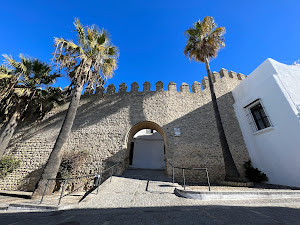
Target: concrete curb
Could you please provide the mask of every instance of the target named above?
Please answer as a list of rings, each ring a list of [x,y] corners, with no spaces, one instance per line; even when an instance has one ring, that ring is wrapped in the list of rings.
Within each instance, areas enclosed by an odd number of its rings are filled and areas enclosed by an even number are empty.
[[[252,192],[248,191],[226,192],[212,192],[198,191],[194,191],[182,190],[175,188],[174,192],[177,196],[186,198],[202,200],[236,200],[257,199],[264,199],[285,198],[300,198],[300,191],[274,191],[270,192],[264,191],[254,191]]]
[[[55,206],[36,205],[27,204],[23,204],[21,203],[19,204],[11,204],[9,205],[7,210],[33,210],[50,211],[54,211],[59,210],[59,207]]]

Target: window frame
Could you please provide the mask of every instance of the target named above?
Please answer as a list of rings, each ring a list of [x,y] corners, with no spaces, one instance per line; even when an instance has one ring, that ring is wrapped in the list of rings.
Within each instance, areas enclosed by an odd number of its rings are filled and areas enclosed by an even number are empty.
[[[273,127],[273,125],[267,112],[267,111],[264,106],[261,100],[262,99],[257,99],[248,104],[249,105],[244,106],[244,110],[249,124],[252,131],[254,133],[266,130]],[[257,123],[255,119],[251,110],[251,109],[260,104],[263,111],[265,115],[265,117],[263,118],[267,119],[267,120],[270,125],[266,127],[265,124],[264,120],[262,120],[263,123],[265,127],[264,128],[260,129],[258,128]]]

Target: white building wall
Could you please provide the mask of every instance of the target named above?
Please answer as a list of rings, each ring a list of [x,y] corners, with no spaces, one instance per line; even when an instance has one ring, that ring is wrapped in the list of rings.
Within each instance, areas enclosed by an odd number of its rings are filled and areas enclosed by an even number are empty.
[[[300,66],[294,65],[285,65],[277,62],[271,59],[267,59],[240,84],[233,90],[233,94],[235,101],[234,107],[243,135],[247,147],[254,167],[258,168],[268,175],[270,183],[277,184],[295,186],[300,187],[300,127],[299,112],[296,106],[300,104]],[[248,122],[245,112],[244,107],[258,98],[263,104],[273,126],[256,132],[253,132]]]

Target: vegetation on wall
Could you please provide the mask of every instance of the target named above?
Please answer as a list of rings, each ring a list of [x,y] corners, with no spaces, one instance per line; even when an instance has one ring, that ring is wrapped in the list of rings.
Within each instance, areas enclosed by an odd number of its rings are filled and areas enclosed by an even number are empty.
[[[248,178],[250,182],[260,183],[269,180],[266,174],[261,171],[258,169],[253,167],[252,164],[251,160],[248,161],[244,163],[245,173],[246,178]]]
[[[67,179],[73,175],[75,175],[76,171],[78,171],[84,162],[87,157],[89,156],[89,152],[84,150],[82,151],[76,151],[72,150],[72,151],[65,152],[62,159],[59,170],[58,172],[60,173],[60,177],[64,179]]]
[[[20,167],[20,160],[17,160],[9,156],[5,157],[1,157],[3,158],[0,160],[0,178],[3,179],[10,173],[11,173],[16,169]]]

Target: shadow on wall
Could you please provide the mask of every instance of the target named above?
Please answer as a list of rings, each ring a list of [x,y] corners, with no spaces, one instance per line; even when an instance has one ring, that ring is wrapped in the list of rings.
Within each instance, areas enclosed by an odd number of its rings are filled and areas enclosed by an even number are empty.
[[[93,124],[97,123],[102,120],[104,115],[108,116],[115,113],[120,110],[119,106],[121,105],[122,108],[126,107],[126,102],[122,98],[118,98],[118,96],[112,96],[116,98],[106,100],[100,103],[99,102],[99,96],[89,96],[89,98],[82,97],[83,100],[87,100],[83,104],[79,106],[77,111],[77,115],[80,115],[80,120],[75,119],[73,127],[80,128]],[[67,109],[63,109],[65,110],[58,112],[46,119],[39,122],[36,122],[30,125],[29,126],[30,122],[26,122],[19,127],[15,133],[21,132],[23,134],[15,136],[11,141],[8,147],[13,154],[18,147],[16,145],[17,143],[24,142],[39,134],[44,133],[50,130],[57,129],[57,134],[54,135],[54,139],[50,141],[55,141],[56,139],[66,113]],[[95,116],[95,111],[101,110],[102,114]],[[74,130],[74,128],[71,129]]]
[[[39,161],[39,165],[32,171],[23,178],[18,188],[19,189],[30,191],[34,189],[35,184],[39,179],[42,169],[53,147],[64,118],[67,104],[63,108],[64,110],[51,115],[39,122],[36,122],[28,126],[29,122],[28,121],[20,125],[13,139],[12,139],[8,148],[10,154],[19,156],[18,151],[20,147],[20,143],[25,143],[25,148],[30,147],[31,149],[25,149],[25,157],[32,156],[28,161],[36,160],[34,161]],[[107,97],[107,99],[99,99],[99,96],[94,95],[92,96],[82,96],[82,103],[78,108],[77,115],[73,125],[72,131],[86,127],[94,124],[101,123],[102,120],[116,113],[120,110],[130,107],[130,101],[126,101],[126,96],[112,95]],[[132,113],[136,115],[134,112],[137,108],[141,113],[142,111],[143,100],[146,96],[142,93],[138,95],[138,101],[134,101],[134,108]],[[47,158],[42,158],[39,154],[41,151],[39,144],[47,148],[43,153]],[[124,154],[122,156],[116,156],[121,154],[120,152],[114,153],[114,155],[110,157],[113,158],[124,159]],[[106,159],[102,160],[101,165],[97,165],[98,170],[102,168],[107,164]],[[138,116],[133,116],[132,119],[139,119],[144,120],[144,115],[140,113]],[[28,164],[24,162],[24,156],[22,156],[23,166],[24,167],[28,167]],[[93,173],[93,170],[89,171],[84,171],[84,174],[88,174]],[[37,140],[33,140],[37,144],[26,144],[26,142],[32,143],[32,138]],[[28,171],[28,168],[23,169]],[[153,96],[156,93],[152,93]]]
[[[112,145],[115,149],[106,149],[105,145],[99,147],[93,150],[91,157],[80,170],[76,171],[75,175],[83,175],[92,174],[105,168],[109,162],[125,161],[122,171],[128,168],[130,144],[128,140],[125,149],[123,149],[125,134],[137,124],[149,120],[159,124],[164,132],[164,137],[167,148],[166,155],[167,162],[171,162],[174,166],[197,167],[207,167],[212,174],[217,179],[222,179],[224,174],[224,164],[219,141],[211,102],[207,99],[203,100],[203,93],[179,93],[175,91],[173,97],[179,96],[182,99],[180,105],[176,98],[167,106],[165,100],[159,96],[165,96],[167,101],[170,99],[167,95],[171,92],[159,92],[139,92],[134,94],[132,98],[132,92],[108,95],[104,98],[100,98],[96,95],[88,96],[82,96],[81,104],[78,109],[77,115],[73,125],[72,132],[80,131],[91,126],[96,125],[98,130],[91,131],[98,134],[97,138],[107,138],[111,141],[122,139],[117,145]],[[28,183],[28,187],[33,187],[34,179],[31,179],[31,174],[37,177],[41,170],[40,168],[46,161],[52,149],[66,111],[65,109],[32,126],[21,129],[21,132],[16,135],[16,139],[12,141],[9,151],[14,155],[21,155],[17,152],[22,143],[30,145],[31,142],[36,141],[35,147],[31,151],[40,151],[39,146],[41,142],[46,142],[45,158],[37,158],[39,162],[38,168],[24,178],[30,181],[21,188],[25,188]],[[233,105],[234,101],[231,92],[218,97],[218,101],[222,119],[224,124],[225,131],[234,159],[238,164],[237,166],[241,173],[242,161],[246,161],[250,158],[244,145],[242,135],[234,113]],[[113,127],[119,127],[111,130],[114,132],[121,128],[123,133],[108,133],[108,135],[115,135],[103,137],[104,126],[102,126],[103,122]],[[78,142],[71,142],[76,150],[81,143],[80,138],[85,142],[92,142],[93,136],[89,140],[89,133],[84,137],[80,136],[76,136]],[[181,132],[181,137],[174,137],[174,128],[180,128]],[[198,181],[200,174],[194,176],[187,171],[187,176]],[[124,112],[125,115],[129,114],[128,118],[122,117],[117,113]],[[35,159],[35,154],[32,152],[28,161]],[[148,104],[152,98],[152,101],[146,112],[144,106]],[[186,107],[187,104],[192,104],[194,111]],[[188,103],[189,98],[193,100],[193,103]],[[184,96],[190,96],[186,100]],[[172,174],[168,169],[168,175]],[[152,112],[148,109],[153,107]],[[25,164],[23,170],[27,169]],[[157,119],[152,120],[152,117]]]
[[[26,191],[33,192],[35,189],[35,187],[41,175],[44,164],[42,167],[29,173],[23,178],[21,183],[19,187],[19,190],[22,191]]]
[[[173,166],[184,167],[193,167],[208,168],[212,181],[223,180],[225,176],[224,161],[213,109],[212,102],[209,102],[179,118],[178,118],[163,126],[163,130],[167,133],[167,139],[168,150],[167,159]],[[227,140],[234,160],[241,175],[244,176],[244,170],[243,165],[249,158],[249,157],[243,138],[233,107],[234,100],[231,93],[224,94],[217,99],[222,120]],[[185,173],[188,179],[194,181],[205,181],[206,175],[204,171],[198,171],[186,170]],[[178,169],[175,169],[175,176],[179,178],[182,176],[182,171]],[[180,128],[180,135],[178,138],[174,134],[174,128]],[[171,175],[171,168],[168,166],[168,174]],[[173,108],[174,111],[179,109]]]
[[[68,181],[65,190],[66,193],[76,191],[88,191],[93,189],[94,175],[99,174],[104,171],[116,164],[117,162],[123,162],[117,166],[113,170],[109,170],[103,173],[102,182],[104,182],[111,174],[112,171],[114,175],[120,175],[125,171],[127,164],[127,160],[126,162],[118,160],[120,159],[121,152],[117,152],[117,153],[103,160],[101,166],[93,170],[91,169],[87,171],[88,166],[93,159],[91,156],[88,156],[84,162],[78,168],[74,168],[70,173],[70,177],[75,178],[73,177],[78,177],[90,175],[92,176],[87,177],[76,179],[72,179]],[[22,181],[19,187],[19,190],[30,191],[34,191],[37,183],[41,175],[44,165],[43,167],[33,171],[26,175],[26,177],[22,179]],[[61,192],[62,183],[58,181],[52,181],[56,183],[53,192]],[[61,178],[60,171],[55,178]]]

